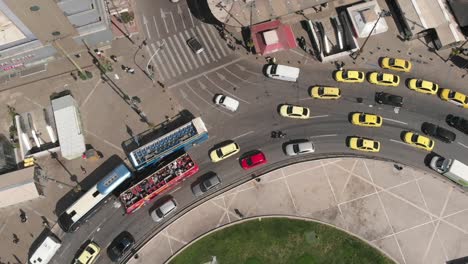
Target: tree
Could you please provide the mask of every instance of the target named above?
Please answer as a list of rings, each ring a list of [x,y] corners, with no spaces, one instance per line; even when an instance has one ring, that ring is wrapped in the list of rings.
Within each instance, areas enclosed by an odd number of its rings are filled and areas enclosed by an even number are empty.
[[[134,13],[132,12],[123,12],[121,13],[120,14],[120,18],[122,23],[129,23],[133,21],[134,19]]]

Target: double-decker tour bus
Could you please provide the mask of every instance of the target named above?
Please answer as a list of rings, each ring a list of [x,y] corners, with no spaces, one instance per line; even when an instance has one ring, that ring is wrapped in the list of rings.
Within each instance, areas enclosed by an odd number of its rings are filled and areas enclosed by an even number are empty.
[[[127,214],[129,214],[149,203],[157,196],[164,192],[172,189],[180,182],[198,172],[199,168],[198,166],[186,152],[166,164],[139,182],[120,194],[120,199],[124,207]]]
[[[132,173],[124,164],[120,164],[110,172],[101,180],[70,206],[67,210],[60,215],[58,222],[61,228],[66,232],[73,232],[77,230],[82,222],[90,218],[97,210],[102,201],[115,189],[123,182],[131,177]]]
[[[202,143],[208,139],[208,135],[206,127],[200,116],[183,125],[169,132],[134,150],[129,153],[129,159],[136,170],[140,171],[167,156],[182,149],[186,151],[194,145]]]

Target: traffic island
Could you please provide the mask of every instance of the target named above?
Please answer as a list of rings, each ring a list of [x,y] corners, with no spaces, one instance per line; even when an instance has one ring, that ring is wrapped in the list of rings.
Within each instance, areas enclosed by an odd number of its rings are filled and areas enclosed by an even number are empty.
[[[377,263],[396,263],[381,252],[364,241],[346,232],[325,224],[309,220],[277,217],[268,217],[266,218],[256,218],[237,222],[224,228],[217,229],[213,232],[201,237],[184,249],[167,263],[175,264],[182,263],[218,263],[248,263],[252,264],[271,263]]]

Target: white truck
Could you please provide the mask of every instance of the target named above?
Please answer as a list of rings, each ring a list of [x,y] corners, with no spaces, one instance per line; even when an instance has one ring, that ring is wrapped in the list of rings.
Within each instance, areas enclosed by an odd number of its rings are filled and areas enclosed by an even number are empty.
[[[430,163],[430,167],[434,170],[445,176],[464,187],[468,187],[468,166],[458,160],[445,158],[440,156],[434,156]]]
[[[61,246],[61,243],[59,239],[52,235],[49,236],[48,235],[35,251],[30,258],[30,263],[33,264],[47,264],[52,258]]]

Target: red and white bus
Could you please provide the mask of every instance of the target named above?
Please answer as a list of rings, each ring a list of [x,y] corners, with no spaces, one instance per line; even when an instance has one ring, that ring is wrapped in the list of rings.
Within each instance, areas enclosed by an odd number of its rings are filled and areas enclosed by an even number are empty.
[[[149,175],[139,182],[120,194],[120,199],[124,207],[127,214],[131,213],[142,207],[153,200],[159,195],[174,188],[178,183],[195,174],[199,169],[198,165],[194,162],[188,154],[184,153]]]

